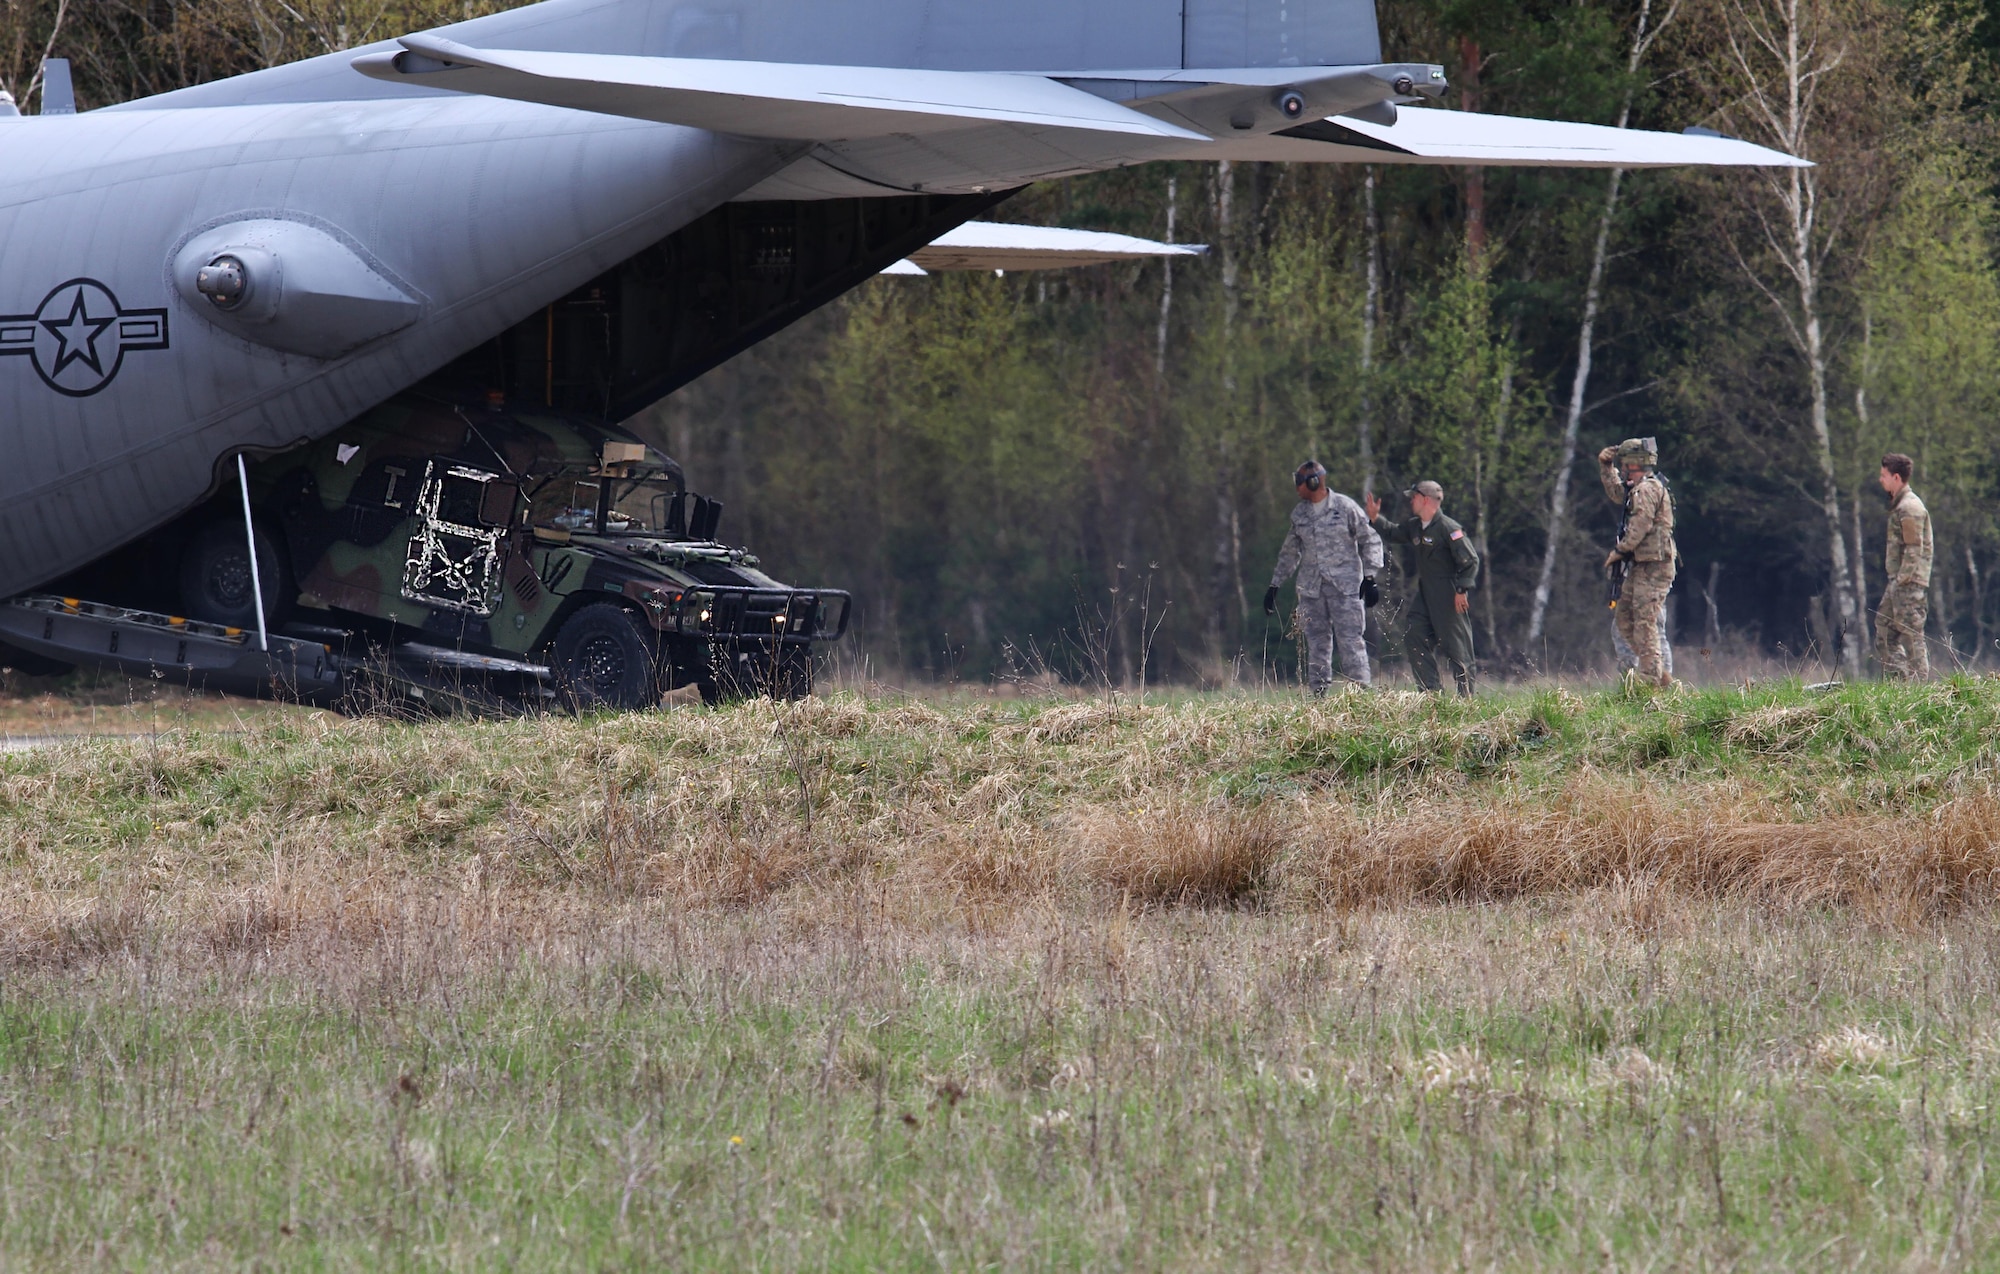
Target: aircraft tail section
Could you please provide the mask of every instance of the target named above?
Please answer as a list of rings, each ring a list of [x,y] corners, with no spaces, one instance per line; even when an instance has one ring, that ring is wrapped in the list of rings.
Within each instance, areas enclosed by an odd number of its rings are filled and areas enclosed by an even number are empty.
[[[536,4],[440,28],[436,33],[463,45],[486,49],[953,71],[1072,72],[1355,65],[1381,61],[1374,0],[948,0],[546,0]],[[163,95],[115,109],[214,106],[364,98],[423,93],[417,85],[371,83],[351,69],[357,54],[397,52],[401,46],[387,42]]]

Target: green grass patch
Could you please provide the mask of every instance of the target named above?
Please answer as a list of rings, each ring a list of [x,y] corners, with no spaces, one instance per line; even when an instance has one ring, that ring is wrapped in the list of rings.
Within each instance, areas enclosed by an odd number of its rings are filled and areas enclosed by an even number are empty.
[[[573,958],[391,972],[247,966],[12,977],[0,993],[0,1247],[20,1266],[598,1267],[908,1269],[1010,1267],[1602,1265],[1607,1251],[1621,1263],[1780,1269],[1836,1252],[1842,1265],[1978,1258],[1993,1248],[1996,1183],[1984,1171],[2000,1089],[1991,1022],[1922,992],[1994,975],[1993,950],[1976,932],[1885,938],[1841,921],[1719,915],[1666,942],[1636,940],[1577,911],[1520,909],[1351,923],[1337,935],[1256,916],[1059,921],[1036,941],[973,946],[946,932],[872,945],[792,937],[754,918],[685,928],[675,944],[623,935],[616,964]],[[913,943],[948,964],[913,979],[900,949]]]

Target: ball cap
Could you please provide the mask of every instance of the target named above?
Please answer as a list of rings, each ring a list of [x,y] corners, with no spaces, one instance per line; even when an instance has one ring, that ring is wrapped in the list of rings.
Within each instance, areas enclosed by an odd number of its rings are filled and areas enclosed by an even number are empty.
[[[1416,495],[1421,495],[1441,503],[1444,498],[1443,490],[1440,484],[1431,480],[1424,480],[1416,483],[1404,493],[1406,498]]]

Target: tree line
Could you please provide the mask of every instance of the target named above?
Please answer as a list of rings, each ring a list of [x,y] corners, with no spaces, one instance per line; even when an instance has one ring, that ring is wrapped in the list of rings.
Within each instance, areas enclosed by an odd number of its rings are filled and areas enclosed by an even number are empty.
[[[1924,0],[1384,0],[1385,55],[1447,65],[1454,108],[1664,129],[1701,126],[1813,159],[1811,170],[1628,171],[1221,163],[1156,165],[1039,185],[1000,206],[996,218],[1114,230],[1210,245],[1205,257],[1066,272],[878,279],[706,377],[638,421],[729,506],[727,527],[785,578],[850,587],[859,599],[856,647],[880,670],[972,679],[1052,670],[1119,683],[1289,675],[1293,646],[1255,606],[1286,523],[1293,466],[1312,455],[1350,495],[1437,479],[1488,565],[1473,611],[1483,659],[1495,670],[1560,671],[1604,666],[1611,646],[1598,566],[1617,517],[1596,484],[1595,450],[1626,436],[1656,436],[1680,510],[1681,575],[1670,612],[1679,648],[1813,655],[1861,673],[1881,578],[1883,500],[1873,481],[1882,451],[1909,452],[1937,525],[1931,635],[1941,663],[1991,661],[2000,534],[1991,430],[2000,346],[2000,282],[1994,256],[1993,22],[1980,5]],[[0,85],[27,102],[45,50],[73,58],[85,108],[463,18],[502,5],[429,0],[0,0]]]

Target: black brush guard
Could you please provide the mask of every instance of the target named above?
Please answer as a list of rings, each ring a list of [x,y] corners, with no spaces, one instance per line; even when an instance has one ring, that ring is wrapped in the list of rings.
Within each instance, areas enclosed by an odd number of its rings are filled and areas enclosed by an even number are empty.
[[[680,605],[677,626],[681,632],[732,645],[755,644],[803,645],[816,641],[835,641],[846,633],[852,609],[852,595],[842,590],[763,589],[728,586],[704,586],[687,591]]]

